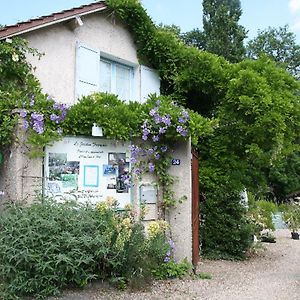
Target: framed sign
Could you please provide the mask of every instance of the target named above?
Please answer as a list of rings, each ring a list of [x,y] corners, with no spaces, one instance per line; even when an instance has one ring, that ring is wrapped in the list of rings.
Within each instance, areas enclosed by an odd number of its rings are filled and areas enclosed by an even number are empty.
[[[44,172],[46,177],[45,184],[45,193],[51,196],[62,198],[65,195],[71,194],[80,201],[89,201],[93,203],[105,200],[107,196],[112,196],[116,198],[120,205],[122,207],[131,201],[131,191],[128,185],[122,179],[125,175],[129,173],[130,163],[129,165],[130,158],[129,143],[97,138],[73,137],[65,137],[60,141],[56,142],[51,146],[47,146],[45,150]]]

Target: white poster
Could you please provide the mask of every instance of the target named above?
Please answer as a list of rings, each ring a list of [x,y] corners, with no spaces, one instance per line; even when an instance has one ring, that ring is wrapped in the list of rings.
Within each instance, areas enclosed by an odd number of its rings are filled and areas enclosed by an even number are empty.
[[[45,152],[45,190],[46,194],[59,200],[64,198],[78,200],[82,202],[88,201],[92,203],[106,200],[106,196],[113,196],[119,203],[122,208],[131,201],[131,189],[124,181],[124,177],[129,173],[130,163],[129,165],[130,157],[129,143],[99,138],[65,137],[60,141],[56,142],[51,146],[46,147]]]

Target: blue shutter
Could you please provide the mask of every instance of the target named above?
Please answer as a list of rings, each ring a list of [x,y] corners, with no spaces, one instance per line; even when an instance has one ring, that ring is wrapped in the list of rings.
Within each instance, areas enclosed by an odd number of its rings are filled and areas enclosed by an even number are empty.
[[[157,93],[155,94],[159,95],[160,93],[160,79],[158,74],[155,70],[142,65],[141,66],[141,98],[140,100],[142,103],[145,102],[148,97],[149,94]]]
[[[100,51],[96,49],[93,49],[82,44],[78,42],[77,46],[76,65],[76,100],[86,95],[90,94],[94,92],[99,91],[100,61]]]

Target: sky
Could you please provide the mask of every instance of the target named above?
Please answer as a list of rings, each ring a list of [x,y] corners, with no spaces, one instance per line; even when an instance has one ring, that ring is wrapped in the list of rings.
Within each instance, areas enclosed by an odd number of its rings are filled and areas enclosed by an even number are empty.
[[[278,27],[288,24],[291,31],[295,33],[297,43],[300,44],[300,0],[241,0],[241,4],[243,13],[239,23],[245,27],[248,32],[248,38],[254,38],[257,34],[258,30],[263,30],[269,27]],[[202,29],[202,0],[141,0],[149,15],[155,23],[172,24],[178,25],[183,32],[189,31],[195,28]],[[0,18],[0,24],[5,25],[14,24],[20,21],[24,21],[32,18],[75,7],[93,2],[93,0],[0,0],[1,7]]]

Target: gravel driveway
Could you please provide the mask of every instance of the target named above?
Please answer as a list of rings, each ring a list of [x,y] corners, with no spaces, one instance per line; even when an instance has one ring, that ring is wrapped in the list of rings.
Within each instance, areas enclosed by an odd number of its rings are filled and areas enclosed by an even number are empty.
[[[200,263],[198,267],[198,272],[204,272],[212,274],[212,279],[203,280],[199,279],[173,280],[167,281],[155,282],[148,291],[134,293],[117,291],[100,284],[96,284],[89,288],[79,292],[70,291],[61,298],[52,298],[48,300],[58,299],[63,300],[103,300],[116,299],[133,300],[178,299],[183,300],[187,299],[216,300],[285,300],[300,300],[300,240],[291,240],[289,230],[283,229],[276,231],[277,243],[273,244],[263,243],[265,250],[260,250],[257,255],[243,262],[221,261],[209,261],[205,260]]]

